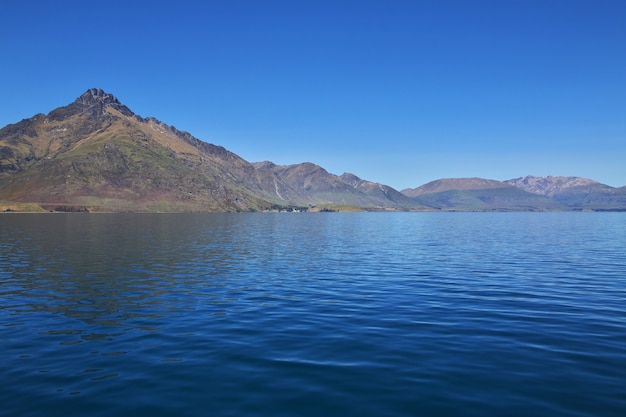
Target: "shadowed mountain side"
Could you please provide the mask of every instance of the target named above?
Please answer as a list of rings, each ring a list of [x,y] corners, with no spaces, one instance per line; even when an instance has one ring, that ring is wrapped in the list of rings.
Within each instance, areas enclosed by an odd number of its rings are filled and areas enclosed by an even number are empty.
[[[415,189],[405,189],[402,193],[413,198],[418,203],[435,209],[463,211],[526,211],[549,210],[561,210],[566,208],[562,205],[546,197],[536,195],[499,181],[477,178],[456,178],[454,179],[444,179],[433,181]]]

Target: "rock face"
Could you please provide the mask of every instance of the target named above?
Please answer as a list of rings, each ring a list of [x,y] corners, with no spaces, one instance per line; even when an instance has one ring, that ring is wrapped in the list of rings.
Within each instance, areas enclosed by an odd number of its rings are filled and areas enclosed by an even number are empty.
[[[99,104],[104,105],[104,104],[121,105],[121,104],[117,98],[111,94],[105,92],[101,89],[97,88],[93,88],[88,90],[79,97],[76,101],[76,103],[89,107],[95,104]]]
[[[403,209],[417,206],[414,200],[387,198],[347,184],[340,178],[311,163],[279,167],[271,163],[251,164],[222,147],[207,143],[153,118],[143,118],[135,114],[113,95],[96,88],[88,90],[69,105],[55,109],[46,115],[40,114],[0,129],[0,202],[36,203],[47,206],[92,207],[114,211],[219,211],[264,210],[274,206],[329,204],[352,204],[373,208],[399,207]]]

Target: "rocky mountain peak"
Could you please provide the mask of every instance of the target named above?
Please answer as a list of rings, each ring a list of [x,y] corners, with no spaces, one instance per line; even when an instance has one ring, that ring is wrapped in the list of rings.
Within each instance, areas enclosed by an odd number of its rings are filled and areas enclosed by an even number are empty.
[[[73,102],[67,106],[56,109],[48,114],[49,120],[62,120],[75,115],[84,115],[89,117],[93,120],[102,120],[109,117],[105,108],[113,108],[125,116],[131,117],[135,116],[133,112],[119,101],[114,95],[107,93],[101,89],[97,88],[91,88],[84,93]]]
[[[96,104],[112,104],[121,105],[120,101],[113,95],[105,92],[101,89],[97,88],[91,88],[81,95],[76,101],[81,104],[90,106]]]

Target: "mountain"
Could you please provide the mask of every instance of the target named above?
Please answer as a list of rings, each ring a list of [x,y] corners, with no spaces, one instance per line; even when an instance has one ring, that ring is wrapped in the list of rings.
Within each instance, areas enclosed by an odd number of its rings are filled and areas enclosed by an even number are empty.
[[[275,203],[300,206],[313,205],[347,205],[372,209],[396,208],[405,210],[419,207],[416,202],[388,186],[363,180],[352,174],[343,173],[340,177],[329,173],[320,166],[310,163],[305,163],[282,166],[266,161],[253,164],[257,172],[257,177],[264,186],[261,192],[264,198]]]
[[[321,207],[325,208],[358,207],[370,210],[436,210],[459,211],[558,210],[626,210],[626,187],[616,188],[580,177],[524,177],[503,182],[478,178],[442,179],[400,192],[388,186],[365,180],[348,173],[337,176],[312,163],[277,165],[271,162],[250,163],[223,147],[207,143],[153,118],[138,116],[111,94],[95,88],[88,90],[69,105],[0,128],[0,210],[125,211],[245,211]]]
[[[616,188],[588,179],[579,177],[559,177],[555,176],[541,177],[529,176],[500,182],[495,180],[477,178],[453,178],[436,180],[416,188],[402,190],[403,194],[414,199],[419,204],[435,209],[453,211],[568,211],[591,210],[605,211],[612,210],[626,211],[626,187]]]
[[[507,188],[507,185],[499,181],[480,178],[447,178],[433,181],[416,188],[402,190],[402,193],[410,197],[414,198],[424,194],[429,194],[450,191],[450,190],[465,191],[483,190],[494,189]]]
[[[390,201],[401,207],[410,208],[415,208],[413,200],[409,198],[400,192],[386,185],[361,179],[354,174],[344,173],[340,177],[343,181],[358,190],[365,193],[372,198],[378,198],[381,205]]]
[[[609,187],[587,178],[575,177],[551,176],[543,177],[527,176],[525,177],[508,180],[504,182],[535,194],[551,197],[575,188],[582,187],[594,188],[599,187]]]
[[[416,188],[402,190],[403,194],[414,199],[417,203],[435,209],[451,211],[525,211],[548,210],[558,210],[566,208],[560,204],[546,197],[537,195],[500,181],[478,178],[449,178],[433,181]]]
[[[132,210],[147,211],[226,211],[260,209],[268,207],[266,202],[240,184],[240,178],[254,169],[243,159],[221,147],[206,143],[152,118],[144,119],[136,115],[113,96],[98,89],[90,89],[69,105],[52,111],[47,115],[40,114],[0,130],[0,201],[41,203],[47,207],[92,207],[116,211]]]
[[[416,207],[417,203],[389,187],[347,176],[348,182],[316,165],[307,163],[280,167],[269,162],[252,164],[222,147],[207,143],[153,118],[143,118],[135,114],[114,96],[99,89],[90,89],[68,105],[0,129],[0,206],[11,208],[27,205],[52,210],[161,211],[238,211],[259,210],[296,205],[309,206],[320,204],[347,204],[374,209],[404,209]]]
[[[506,183],[535,194],[548,197],[572,209],[617,210],[622,210],[626,209],[626,187],[616,188],[606,185],[590,179],[578,177],[549,176],[545,177],[526,176],[526,177],[513,179],[505,181]]]

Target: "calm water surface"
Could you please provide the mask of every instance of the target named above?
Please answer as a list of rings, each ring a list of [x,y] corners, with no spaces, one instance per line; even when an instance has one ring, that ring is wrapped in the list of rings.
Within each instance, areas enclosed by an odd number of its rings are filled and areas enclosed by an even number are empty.
[[[365,213],[241,214],[0,214],[0,416],[170,416],[322,416],[626,416],[626,213]]]

